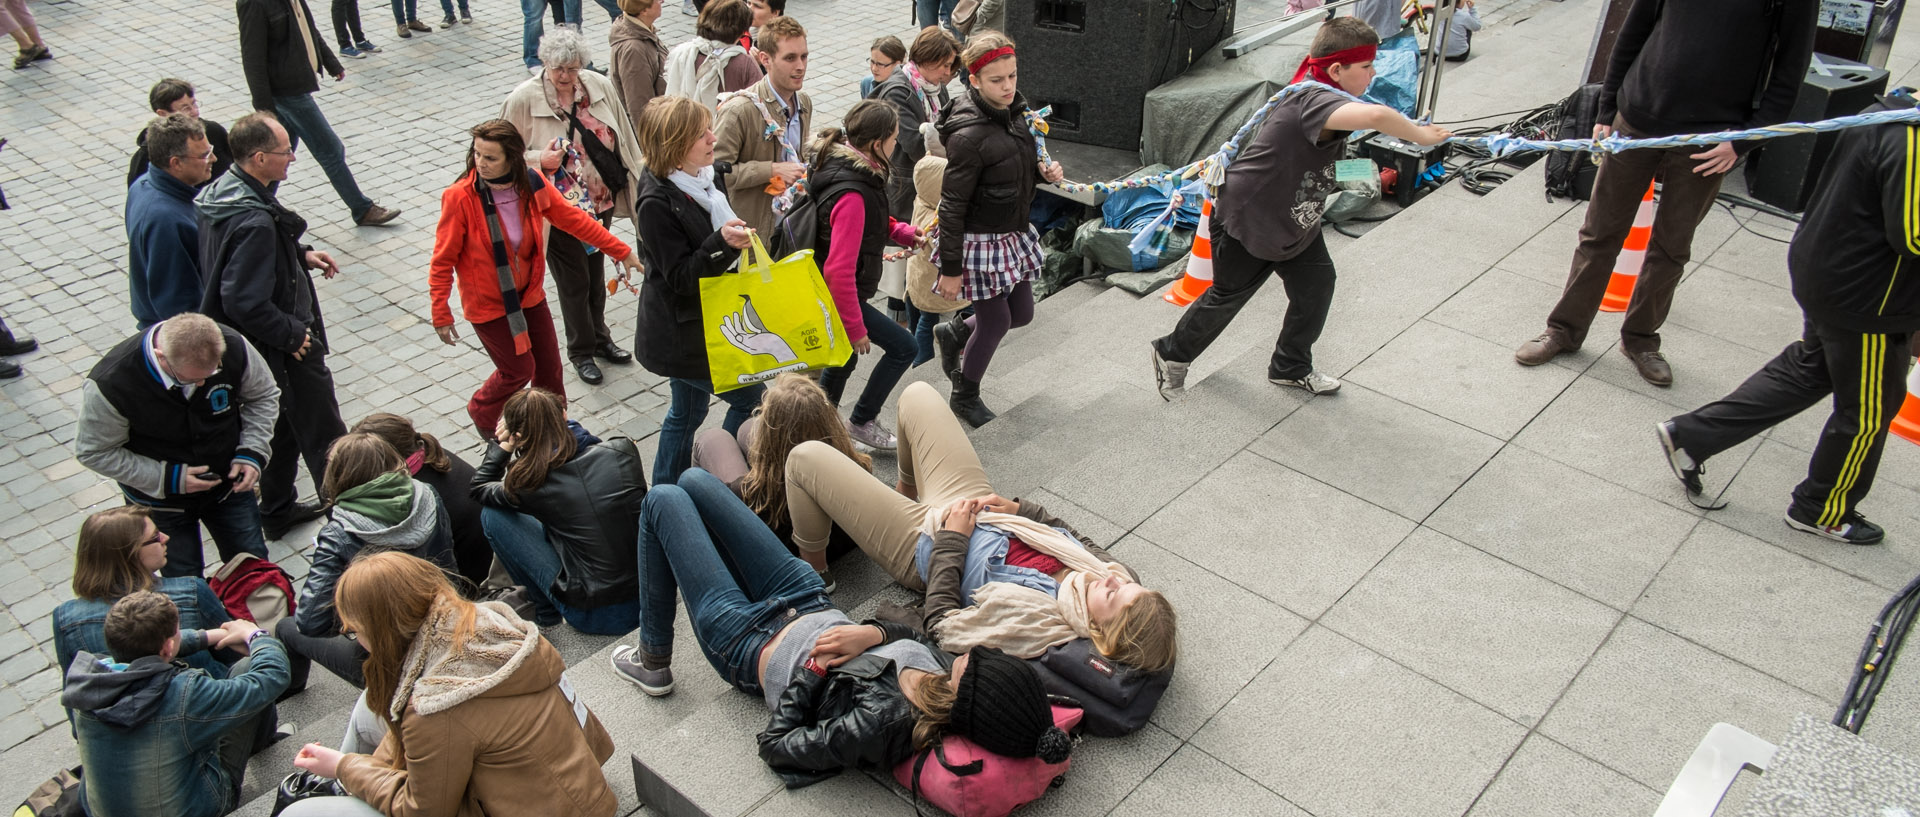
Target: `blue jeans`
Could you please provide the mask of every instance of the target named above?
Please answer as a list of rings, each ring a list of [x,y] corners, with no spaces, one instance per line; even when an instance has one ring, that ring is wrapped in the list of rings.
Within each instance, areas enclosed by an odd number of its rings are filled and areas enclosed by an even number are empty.
[[[220,487],[213,490],[214,495],[190,494],[175,497],[164,503],[141,503],[149,508],[155,528],[169,537],[167,562],[160,573],[165,577],[186,576],[198,578],[204,575],[202,525],[212,534],[222,563],[245,551],[266,560],[268,555],[262,530],[257,490],[239,494]]]
[[[390,0],[396,23],[403,25],[410,21],[417,20],[417,0]]]
[[[274,96],[275,111],[281,123],[289,132],[294,147],[303,140],[308,143],[309,151],[321,166],[338,196],[349,208],[354,219],[358,220],[373,206],[373,202],[359,189],[345,160],[343,144],[310,94]]]
[[[821,579],[806,562],[790,554],[768,527],[726,485],[702,469],[687,469],[677,485],[657,485],[648,492],[641,508],[638,549],[643,602],[639,646],[644,653],[666,657],[672,654],[676,588],[685,601],[692,629],[709,664],[736,689],[759,694],[758,657],[765,645],[795,616],[832,608]]]
[[[573,608],[553,597],[552,587],[562,568],[558,554],[545,535],[543,525],[530,515],[486,506],[481,513],[483,529],[497,557],[516,583],[526,587],[534,603],[536,623],[551,627],[556,615],[581,632],[599,635],[620,635],[632,630],[639,613],[639,601],[622,602],[591,609]]]
[[[563,0],[563,12],[569,23],[578,25],[583,21],[581,0]],[[617,4],[616,0],[595,0],[599,5],[609,13],[611,20],[617,20],[622,13]]]
[[[523,39],[522,48],[524,65],[530,67],[542,64],[537,55],[538,44],[544,33],[544,15],[546,8],[546,0],[521,0],[523,17]]]
[[[937,7],[938,22],[944,27],[949,26],[952,14],[959,0],[915,0],[916,15],[915,26],[920,29],[933,25]]]
[[[915,337],[871,304],[862,302],[861,311],[870,342],[885,352],[873,370],[861,396],[853,408],[849,420],[854,425],[870,422],[876,418],[890,393],[912,363],[917,347]],[[827,370],[822,376],[821,384],[835,405],[839,403],[845,386],[859,362],[859,355],[852,355],[844,365]]]
[[[936,353],[933,331],[943,314],[921,311],[909,298],[907,305],[907,322],[912,329],[917,349],[911,366],[917,367],[933,359]]]
[[[451,18],[455,16],[455,5],[453,0],[440,0],[440,4],[446,17]],[[463,15],[469,14],[468,0],[459,0],[458,5],[458,12]]]
[[[712,388],[708,382],[679,378],[670,378],[670,405],[661,427],[652,480],[654,486],[674,484],[683,471],[690,468],[694,436],[707,416]],[[729,434],[735,434],[758,405],[765,390],[764,384],[756,384],[717,395],[730,406],[721,425]]]

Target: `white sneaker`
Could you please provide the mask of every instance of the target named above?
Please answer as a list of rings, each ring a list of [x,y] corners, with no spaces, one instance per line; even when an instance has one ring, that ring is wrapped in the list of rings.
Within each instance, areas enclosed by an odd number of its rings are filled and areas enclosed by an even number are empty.
[[[855,441],[879,451],[893,451],[897,449],[897,439],[895,435],[883,427],[877,418],[866,423],[856,425],[849,423],[847,427],[850,435]]]
[[[1298,379],[1270,378],[1271,383],[1278,385],[1300,388],[1316,395],[1332,393],[1338,391],[1342,384],[1338,379],[1316,370],[1310,372],[1305,377]]]

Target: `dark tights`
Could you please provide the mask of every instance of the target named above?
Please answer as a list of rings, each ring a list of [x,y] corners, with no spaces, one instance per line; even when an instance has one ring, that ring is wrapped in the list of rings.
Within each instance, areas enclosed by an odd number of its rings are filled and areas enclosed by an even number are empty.
[[[996,349],[1010,329],[1028,325],[1033,318],[1035,305],[1030,282],[1024,281],[992,298],[973,301],[974,316],[967,321],[972,331],[965,348],[962,367],[964,378],[978,383],[982,379]]]

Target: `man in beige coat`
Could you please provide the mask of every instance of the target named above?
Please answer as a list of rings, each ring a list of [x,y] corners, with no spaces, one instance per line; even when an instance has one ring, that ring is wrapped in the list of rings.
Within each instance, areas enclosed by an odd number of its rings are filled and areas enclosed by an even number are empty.
[[[804,154],[811,121],[812,106],[809,96],[801,90],[809,59],[805,30],[792,18],[781,16],[760,27],[755,37],[756,57],[767,74],[763,80],[720,103],[714,124],[716,161],[733,163],[726,177],[727,195],[738,217],[764,236],[770,235],[778,220],[773,208],[775,194],[805,176]]]

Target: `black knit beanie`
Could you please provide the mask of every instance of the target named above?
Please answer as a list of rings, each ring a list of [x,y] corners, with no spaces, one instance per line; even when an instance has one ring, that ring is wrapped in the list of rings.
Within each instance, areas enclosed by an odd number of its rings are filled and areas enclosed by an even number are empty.
[[[1035,670],[1024,661],[993,648],[977,646],[968,651],[969,662],[956,693],[950,716],[950,728],[992,753],[1014,758],[1037,757],[1048,763],[1064,762],[1071,750],[1071,738],[1054,725],[1046,691]]]

